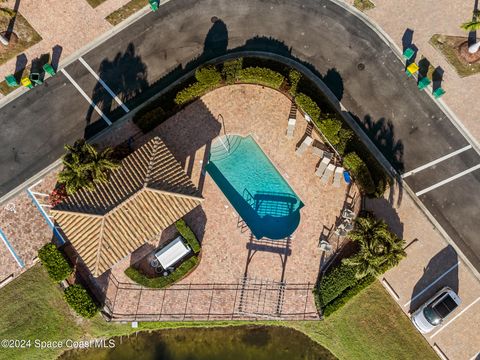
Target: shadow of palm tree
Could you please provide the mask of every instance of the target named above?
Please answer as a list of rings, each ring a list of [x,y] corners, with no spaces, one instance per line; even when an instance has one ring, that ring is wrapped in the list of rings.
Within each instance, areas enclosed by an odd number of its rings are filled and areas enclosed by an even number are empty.
[[[136,53],[134,45],[131,42],[123,53],[117,53],[113,60],[105,59],[101,62],[100,66],[97,72],[99,76],[118,97],[128,106],[129,101],[133,100],[149,86],[147,79],[147,66]],[[114,99],[101,82],[97,82],[95,86],[91,97],[94,104],[109,118],[117,118],[122,115],[124,111]],[[88,138],[98,131],[98,124],[92,124],[92,118],[95,110],[92,104],[88,110],[86,116],[86,124],[85,137]]]

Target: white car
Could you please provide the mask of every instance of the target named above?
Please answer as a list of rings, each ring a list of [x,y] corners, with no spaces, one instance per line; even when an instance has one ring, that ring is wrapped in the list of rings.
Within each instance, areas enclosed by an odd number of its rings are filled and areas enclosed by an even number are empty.
[[[449,316],[460,304],[461,300],[453,290],[448,287],[445,287],[439,291],[430,299],[412,314],[411,319],[414,324],[421,333],[428,333],[441,324],[445,318]]]

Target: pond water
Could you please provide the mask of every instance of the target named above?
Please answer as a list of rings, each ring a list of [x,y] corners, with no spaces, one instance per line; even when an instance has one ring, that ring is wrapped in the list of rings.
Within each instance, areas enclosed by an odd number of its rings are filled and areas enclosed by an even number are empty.
[[[152,360],[247,360],[272,360],[331,360],[336,359],[329,351],[299,332],[288,328],[276,327],[241,326],[239,327],[215,328],[189,328],[143,332],[128,337],[114,338],[116,346],[111,349],[92,349],[67,351],[59,359],[106,360],[129,360],[133,359]]]

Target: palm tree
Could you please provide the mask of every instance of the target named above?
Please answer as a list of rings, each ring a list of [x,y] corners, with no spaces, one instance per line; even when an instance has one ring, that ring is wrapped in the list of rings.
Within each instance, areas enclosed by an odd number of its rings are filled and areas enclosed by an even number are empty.
[[[466,22],[461,25],[460,28],[473,34],[474,43],[470,45],[468,49],[469,53],[473,53],[477,52],[480,47],[480,42],[476,42],[476,35],[475,31],[480,30],[480,22],[479,18],[480,12],[479,10],[475,9],[473,13],[473,17],[471,21]],[[469,38],[470,40],[470,35]]]
[[[350,239],[359,243],[360,249],[358,253],[352,257],[342,260],[345,264],[356,267],[356,274],[357,278],[361,278],[369,274],[375,276],[382,273],[387,269],[397,265],[406,255],[404,248],[405,241],[399,238],[388,229],[388,225],[382,220],[376,219],[372,217],[366,217],[364,218],[357,218],[355,228],[349,235]]]
[[[111,148],[107,148],[100,153],[98,153],[94,146],[87,143],[83,139],[75,142],[75,145],[64,145],[67,152],[62,159],[64,167],[58,176],[58,182],[65,185],[65,189],[70,196],[82,188],[92,191],[96,182],[106,182],[108,179],[108,173],[119,166],[111,157],[113,151]]]

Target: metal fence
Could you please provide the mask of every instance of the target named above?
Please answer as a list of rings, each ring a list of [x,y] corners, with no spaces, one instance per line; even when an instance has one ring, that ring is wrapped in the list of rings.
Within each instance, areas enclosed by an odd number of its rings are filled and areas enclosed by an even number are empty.
[[[319,318],[314,302],[312,291],[314,287],[313,284],[288,284],[258,279],[244,278],[235,283],[187,284],[176,284],[164,289],[153,289],[134,284],[119,282],[114,276],[110,275],[105,301],[104,311],[112,321],[167,321],[216,320],[307,320],[315,320]]]

